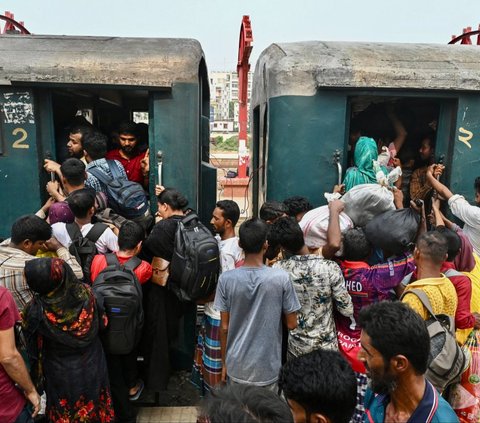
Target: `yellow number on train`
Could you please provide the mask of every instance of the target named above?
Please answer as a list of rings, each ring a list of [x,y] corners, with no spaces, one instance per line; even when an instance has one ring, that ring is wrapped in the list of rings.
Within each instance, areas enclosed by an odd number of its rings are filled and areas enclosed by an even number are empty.
[[[15,137],[17,134],[21,134],[20,138],[17,140],[13,142],[12,147],[15,148],[27,149],[31,147],[26,143],[25,142],[27,139],[28,135],[26,130],[22,128],[15,128],[12,132],[12,133]]]

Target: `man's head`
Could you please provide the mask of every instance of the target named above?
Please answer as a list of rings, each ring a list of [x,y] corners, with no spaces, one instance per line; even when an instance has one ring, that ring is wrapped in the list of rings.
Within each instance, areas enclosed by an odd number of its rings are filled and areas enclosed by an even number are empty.
[[[475,196],[475,201],[478,207],[479,205],[480,207],[480,177],[477,177],[474,182]]]
[[[271,226],[268,237],[269,241],[272,233],[276,234],[271,238],[277,239],[282,248],[293,254],[298,254],[305,244],[304,243],[304,237],[301,229],[294,217],[283,217],[275,221]]]
[[[267,237],[268,227],[266,223],[260,219],[256,218],[251,218],[242,223],[239,229],[239,244],[246,254],[254,254],[263,253],[267,248]]]
[[[352,415],[356,405],[357,384],[355,374],[348,363],[339,352],[319,349],[287,361],[281,370],[279,378],[279,386],[282,390],[292,411],[295,423],[348,423]]]
[[[437,267],[439,273],[442,263],[447,260],[448,252],[448,246],[447,241],[444,235],[437,231],[430,231],[423,234],[418,238],[414,253],[414,259],[417,267],[424,264]]]
[[[344,256],[345,260],[352,261],[365,261],[369,256],[371,252],[372,247],[367,238],[363,229],[361,228],[351,228],[343,233],[343,242]]]
[[[70,185],[75,187],[83,185],[87,177],[85,164],[80,160],[76,158],[69,158],[63,162],[60,168],[63,178],[62,182],[63,182],[65,186],[65,182]]]
[[[243,384],[236,384],[232,385],[228,385],[212,391],[203,405],[201,415],[211,423],[293,423],[293,419],[287,404],[275,393],[267,388]]]
[[[277,218],[283,217],[287,215],[288,211],[287,207],[283,203],[276,201],[270,201],[264,203],[260,209],[259,213],[259,217],[268,224],[273,223]]]
[[[137,126],[134,122],[123,122],[119,125],[118,132],[118,142],[121,150],[128,156],[133,154],[137,148],[139,140]]]
[[[13,223],[11,230],[11,243],[16,247],[31,255],[36,255],[39,249],[42,248],[44,243],[51,238],[52,231],[50,225],[42,219],[34,215],[27,215],[19,218]]]
[[[98,131],[93,131],[84,134],[83,139],[83,146],[85,153],[86,160],[89,162],[103,158],[104,158],[107,152],[107,143],[108,139],[105,135]]]
[[[444,236],[447,242],[448,252],[448,256],[446,261],[453,262],[456,257],[460,252],[462,244],[461,240],[457,233],[450,229],[443,226],[438,226],[435,230],[440,233]]]
[[[240,210],[238,205],[235,201],[229,200],[221,200],[216,203],[216,207],[212,214],[212,218],[210,222],[213,226],[215,232],[221,236],[227,231],[233,231],[237,223],[240,216]]]
[[[422,375],[426,372],[430,348],[430,338],[424,320],[412,309],[404,303],[384,301],[367,307],[360,311],[359,323],[362,328],[361,339],[361,350],[358,358],[364,363],[371,382],[372,391],[383,394],[391,393],[399,383],[413,375]]]
[[[83,189],[75,190],[68,196],[66,200],[75,218],[82,219],[93,216],[95,212],[95,193],[91,189],[85,188]]]
[[[68,153],[70,157],[81,159],[84,155],[83,138],[87,132],[92,132],[94,127],[82,124],[78,124],[80,125],[75,125],[70,128],[69,137],[68,144],[67,142]]]
[[[301,220],[305,213],[313,209],[312,205],[307,198],[299,196],[295,196],[287,198],[283,201],[284,205],[288,208],[288,215],[295,218],[298,223]]]
[[[135,255],[139,253],[141,248],[142,243],[145,238],[145,231],[142,226],[135,222],[131,221],[126,221],[121,227],[118,234],[118,244],[121,251],[133,251]]]
[[[434,154],[435,144],[435,134],[431,132],[427,132],[429,133],[422,134],[421,139],[420,147],[419,151],[420,157],[423,161],[427,161],[433,158]]]

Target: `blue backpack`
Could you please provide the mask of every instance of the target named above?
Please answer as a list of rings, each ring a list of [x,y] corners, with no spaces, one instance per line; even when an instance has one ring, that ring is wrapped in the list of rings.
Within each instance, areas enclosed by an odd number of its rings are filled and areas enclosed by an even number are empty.
[[[88,169],[89,174],[90,173],[106,186],[107,190],[108,204],[118,214],[128,219],[134,219],[145,215],[149,207],[147,196],[142,186],[138,183],[129,180],[121,174],[117,163],[113,160],[106,160],[113,177],[110,177],[99,168],[95,167]]]

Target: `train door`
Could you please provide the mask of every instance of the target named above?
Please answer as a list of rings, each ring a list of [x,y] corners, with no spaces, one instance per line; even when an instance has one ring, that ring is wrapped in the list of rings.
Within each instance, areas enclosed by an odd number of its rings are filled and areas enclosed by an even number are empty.
[[[8,216],[8,219],[0,221],[0,237],[5,238],[9,236],[12,223],[18,217],[22,215],[36,212],[40,204],[40,187],[42,183],[40,176],[40,164],[37,158],[43,153],[41,145],[37,141],[37,133],[39,129],[39,114],[32,89],[23,88],[1,87],[0,92],[0,108],[2,112],[0,120],[0,200],[3,216]]]

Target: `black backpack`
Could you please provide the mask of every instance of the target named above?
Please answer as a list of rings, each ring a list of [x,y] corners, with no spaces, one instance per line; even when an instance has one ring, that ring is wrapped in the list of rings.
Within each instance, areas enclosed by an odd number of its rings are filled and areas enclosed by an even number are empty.
[[[128,219],[133,219],[145,215],[149,207],[147,196],[142,186],[138,183],[129,180],[121,174],[117,163],[113,160],[107,160],[108,166],[112,174],[111,178],[99,168],[95,166],[87,170],[90,173],[106,186],[109,206],[118,214]]]
[[[106,353],[113,354],[127,354],[131,352],[139,340],[144,320],[144,316],[142,304],[142,288],[133,270],[140,265],[141,261],[138,257],[132,257],[122,267],[115,254],[111,253],[106,255],[107,266],[96,278],[93,284],[93,289],[98,303],[106,312],[108,319],[108,324],[106,329],[101,335],[103,346]]]
[[[170,265],[169,286],[181,301],[193,301],[207,297],[215,290],[218,278],[220,268],[219,251],[218,243],[211,233],[200,221],[198,217],[195,213],[191,212],[179,222],[175,236],[173,257]]]
[[[95,223],[88,233],[84,237],[81,232],[79,226],[74,222],[72,223],[66,223],[66,229],[72,241],[68,251],[75,257],[82,269],[83,275],[83,282],[90,284],[92,283],[90,270],[93,259],[98,253],[95,243],[108,227],[106,224],[100,223]]]

